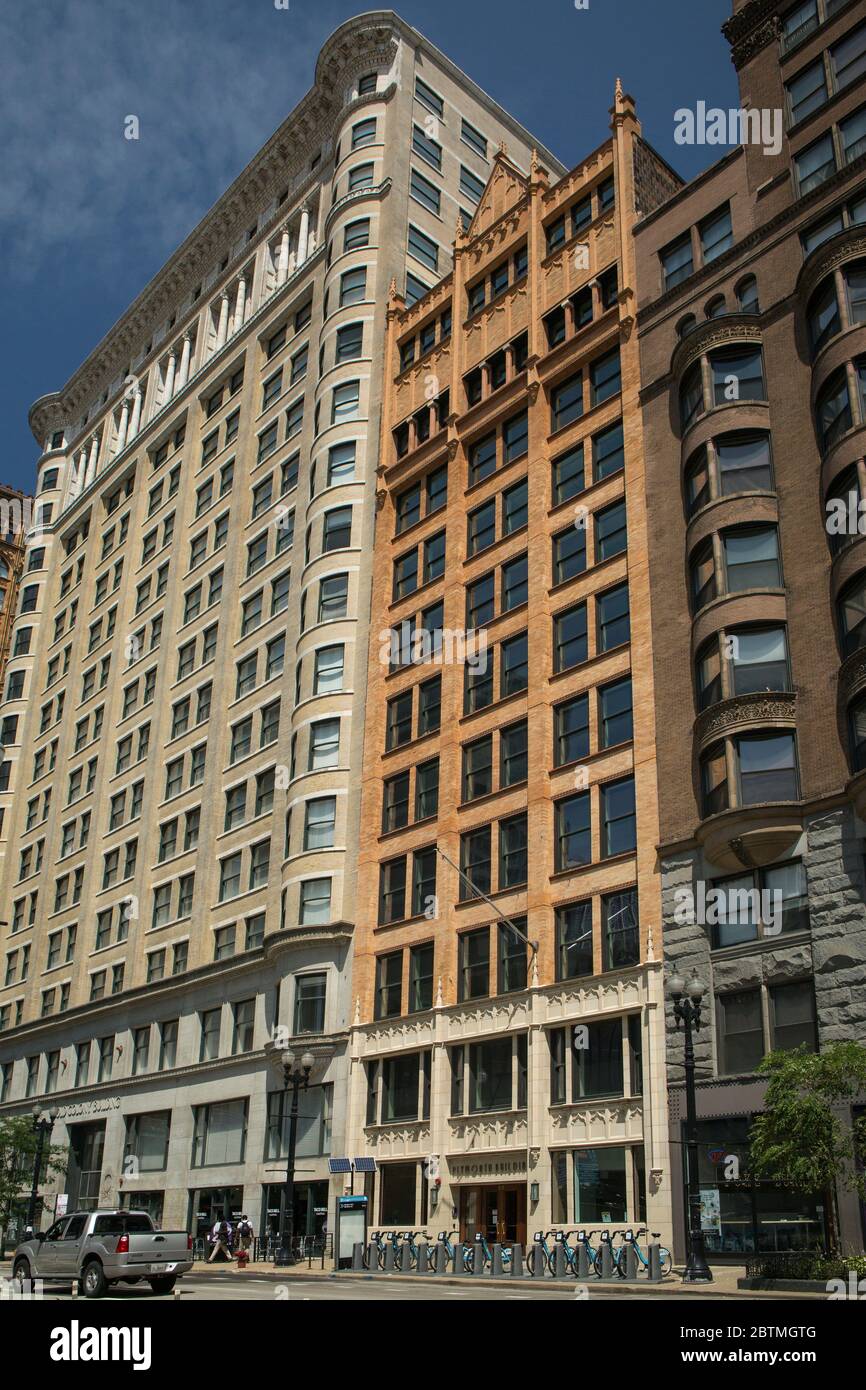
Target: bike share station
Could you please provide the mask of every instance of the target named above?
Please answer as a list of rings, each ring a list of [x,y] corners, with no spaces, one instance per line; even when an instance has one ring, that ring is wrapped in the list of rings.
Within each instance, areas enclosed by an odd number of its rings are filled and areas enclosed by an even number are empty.
[[[619,1284],[626,1282],[660,1283],[671,1266],[670,1252],[653,1240],[645,1256],[638,1243],[638,1236],[629,1228],[618,1233],[622,1243],[615,1248],[611,1232],[602,1231],[597,1248],[590,1241],[595,1232],[579,1231],[576,1248],[568,1244],[568,1232],[537,1233],[525,1257],[521,1244],[489,1246],[482,1233],[476,1234],[474,1244],[452,1244],[448,1234],[442,1231],[434,1244],[424,1233],[374,1232],[368,1245],[358,1241],[352,1245],[351,1268],[353,1273],[381,1272],[386,1275],[410,1274],[420,1276],[452,1275],[468,1277],[551,1279],[587,1281],[593,1276],[601,1283]],[[552,1249],[547,1240],[550,1235],[554,1237]]]

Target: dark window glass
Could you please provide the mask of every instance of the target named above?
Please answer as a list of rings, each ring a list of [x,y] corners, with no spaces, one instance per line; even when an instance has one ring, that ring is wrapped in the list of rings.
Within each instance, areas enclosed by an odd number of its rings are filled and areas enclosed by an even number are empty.
[[[582,792],[555,803],[556,845],[556,872],[582,866],[591,862],[590,797],[588,792]]]
[[[593,974],[593,946],[592,905],[591,900],[556,909],[557,971],[557,978],[561,981]]]

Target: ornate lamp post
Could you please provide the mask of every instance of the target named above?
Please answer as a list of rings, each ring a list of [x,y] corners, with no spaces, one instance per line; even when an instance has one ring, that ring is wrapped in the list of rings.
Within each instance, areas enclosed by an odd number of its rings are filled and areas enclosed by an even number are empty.
[[[677,972],[668,978],[667,987],[672,999],[677,1031],[683,1023],[685,1036],[684,1064],[685,1074],[687,1118],[686,1125],[687,1151],[687,1174],[685,1212],[685,1223],[688,1241],[688,1258],[683,1282],[707,1283],[714,1281],[706,1259],[702,1226],[699,1182],[695,1082],[695,1062],[692,1030],[700,1028],[704,986],[694,972],[687,984]]]
[[[282,1053],[284,1084],[283,1117],[285,1113],[289,1089],[291,1087],[291,1104],[289,1120],[289,1137],[287,1165],[280,1233],[280,1245],[275,1258],[275,1266],[288,1266],[295,1263],[293,1248],[294,1220],[294,1178],[297,1124],[299,1109],[299,1092],[308,1088],[310,1073],[315,1061],[313,1054],[307,1051],[300,1057],[300,1067],[295,1067],[295,1055],[289,1050]]]
[[[46,1137],[50,1135],[58,1113],[57,1108],[53,1108],[44,1116],[38,1105],[34,1105],[32,1112],[32,1127],[37,1136],[37,1141],[32,1183],[27,1216],[27,1225],[32,1231],[34,1227],[39,1183],[42,1167],[43,1154]]]

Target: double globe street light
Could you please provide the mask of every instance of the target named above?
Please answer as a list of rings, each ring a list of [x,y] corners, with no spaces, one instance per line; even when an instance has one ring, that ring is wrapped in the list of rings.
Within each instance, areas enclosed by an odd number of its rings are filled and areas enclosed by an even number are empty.
[[[307,1090],[311,1071],[315,1061],[314,1055],[308,1051],[303,1053],[297,1067],[295,1056],[289,1049],[282,1053],[281,1060],[283,1068],[284,1086],[283,1119],[286,1111],[286,1100],[290,1087],[292,1094],[289,1123],[288,1157],[280,1232],[280,1245],[276,1253],[275,1266],[290,1266],[296,1263],[293,1247],[294,1239],[294,1179],[297,1125],[299,1110],[299,1095],[301,1090]]]
[[[44,1147],[46,1139],[50,1135],[59,1112],[54,1106],[45,1115],[37,1104],[32,1107],[32,1127],[37,1137],[32,1184],[27,1216],[27,1228],[34,1230],[38,1195],[38,1190],[42,1167]]]
[[[701,1203],[699,1182],[693,1029],[697,1031],[701,1023],[701,1008],[705,987],[694,971],[688,983],[675,971],[668,979],[667,988],[672,1000],[677,1032],[684,1025],[684,1061],[687,1115],[686,1120],[687,1157],[685,1207],[685,1222],[688,1244],[687,1266],[683,1278],[684,1282],[705,1283],[714,1282],[706,1259],[701,1214]]]

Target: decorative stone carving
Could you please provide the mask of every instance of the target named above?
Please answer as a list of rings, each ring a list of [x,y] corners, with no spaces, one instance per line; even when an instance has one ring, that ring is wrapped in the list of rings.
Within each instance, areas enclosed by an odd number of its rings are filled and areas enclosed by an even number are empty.
[[[762,342],[760,315],[743,313],[732,313],[699,325],[675,348],[671,363],[671,372],[675,375],[682,375],[691,364],[705,353],[715,348],[741,342]]]
[[[695,724],[695,737],[699,748],[734,728],[753,723],[776,724],[792,724],[796,722],[796,697],[794,693],[758,692],[734,697],[718,704],[701,714]]]
[[[840,700],[847,706],[853,696],[859,693],[866,685],[866,648],[854,653],[845,660],[840,669],[838,679]]]
[[[798,297],[805,303],[819,282],[838,267],[854,259],[866,256],[866,234],[859,225],[836,234],[829,243],[816,249],[803,268],[797,288]]]
[[[778,5],[777,0],[752,0],[723,25],[723,31],[731,45],[734,64],[738,71],[757,53],[777,39],[780,33],[780,21],[776,12]]]

